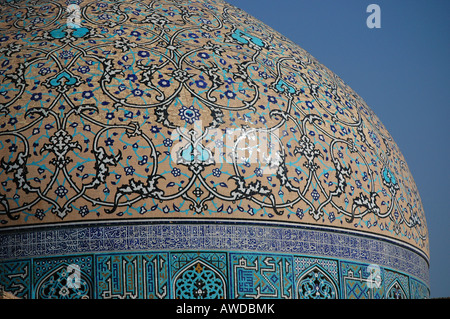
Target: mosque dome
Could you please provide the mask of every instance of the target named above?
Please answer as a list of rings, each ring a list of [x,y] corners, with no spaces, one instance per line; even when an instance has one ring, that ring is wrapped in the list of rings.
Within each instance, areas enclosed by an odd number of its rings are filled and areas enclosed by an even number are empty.
[[[405,159],[388,131],[364,101],[341,79],[295,43],[239,9],[220,0],[158,1],[56,1],[8,0],[0,8],[0,290],[28,299],[55,298],[291,298],[429,298],[429,242],[425,216],[418,191]]]

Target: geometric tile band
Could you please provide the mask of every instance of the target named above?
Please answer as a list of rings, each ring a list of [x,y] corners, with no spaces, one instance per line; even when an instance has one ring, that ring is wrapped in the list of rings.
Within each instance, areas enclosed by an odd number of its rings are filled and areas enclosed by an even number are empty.
[[[223,298],[238,299],[335,299],[339,298],[380,299],[429,298],[429,291],[426,284],[416,278],[382,266],[376,274],[378,281],[372,279],[371,264],[333,258],[324,258],[302,255],[233,251],[172,251],[123,252],[73,255],[26,259],[0,262],[0,290],[6,290],[19,297],[33,299],[169,299],[219,299]],[[78,272],[70,271],[70,267],[76,268]]]
[[[410,274],[427,283],[429,282],[428,263],[422,256],[411,250],[385,240],[347,233],[338,233],[329,230],[311,229],[297,226],[273,227],[269,225],[221,223],[175,223],[165,224],[128,224],[86,227],[82,226],[67,228],[52,228],[9,233],[0,233],[0,260],[18,258],[115,251],[120,252],[127,252],[147,250],[154,251],[177,250],[231,250],[297,254],[304,254],[316,256],[325,256],[377,264],[384,267],[392,267]]]

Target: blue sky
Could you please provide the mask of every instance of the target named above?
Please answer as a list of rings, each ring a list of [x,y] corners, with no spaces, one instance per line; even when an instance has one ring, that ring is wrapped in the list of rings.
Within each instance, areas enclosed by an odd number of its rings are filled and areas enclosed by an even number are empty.
[[[419,190],[425,211],[430,235],[431,261],[430,275],[431,283],[431,297],[450,297],[450,228],[450,215],[447,200],[450,195],[450,141],[450,92],[449,83],[450,65],[449,61],[450,53],[450,1],[445,0],[279,0],[227,0],[232,4],[247,12],[284,35],[299,45],[340,77],[361,96],[378,116],[391,134],[405,157]],[[381,29],[369,29],[366,25],[366,20],[369,15],[366,11],[367,6],[373,3],[379,5],[381,10]]]

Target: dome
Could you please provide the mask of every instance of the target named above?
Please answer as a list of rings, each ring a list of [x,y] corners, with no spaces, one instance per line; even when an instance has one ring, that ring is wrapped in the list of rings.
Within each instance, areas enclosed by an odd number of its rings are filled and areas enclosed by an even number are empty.
[[[299,46],[236,7],[219,0],[165,1],[56,1],[5,1],[1,8],[0,41],[0,290],[25,298],[164,298],[168,299],[201,298],[429,298],[429,246],[427,226],[418,190],[400,149],[376,115],[346,83]]]

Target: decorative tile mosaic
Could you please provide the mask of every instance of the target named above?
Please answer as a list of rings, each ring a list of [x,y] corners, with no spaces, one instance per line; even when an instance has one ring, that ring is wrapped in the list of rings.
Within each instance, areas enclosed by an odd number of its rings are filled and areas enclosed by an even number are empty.
[[[341,283],[342,287],[341,292],[341,298],[346,299],[379,299],[383,298],[385,290],[384,284],[384,270],[380,266],[378,269],[378,273],[374,274],[370,271],[369,265],[358,263],[341,261],[340,265],[341,269]]]
[[[150,224],[57,228],[44,231],[25,231],[0,235],[0,243],[4,249],[0,265],[2,270],[0,287],[28,298],[202,298],[421,298],[429,296],[428,283],[428,266],[425,258],[412,250],[381,239],[295,227],[276,227],[266,225],[204,224],[193,223],[171,224]],[[73,264],[79,265],[80,291],[64,288],[71,274],[68,267]],[[379,267],[382,286],[367,287],[371,276],[370,268],[375,265]],[[36,246],[36,238],[43,241]]]
[[[217,299],[226,298],[315,299],[356,298],[360,299],[385,298],[429,298],[429,291],[424,283],[409,275],[400,273],[387,268],[380,267],[380,286],[370,286],[370,265],[356,262],[297,255],[240,252],[200,251],[195,252],[181,251],[150,252],[80,255],[28,259],[0,263],[1,275],[0,288],[11,291],[17,296],[24,298],[49,299],[95,298],[100,299]]]
[[[0,291],[6,291],[12,293],[17,296],[24,298],[31,298],[31,277],[30,272],[32,268],[30,260],[20,260],[22,261],[0,262]]]
[[[257,299],[272,298],[281,298],[290,299],[294,298],[293,276],[292,265],[292,256],[288,256],[269,254],[230,253],[230,260],[231,280],[233,284],[233,288],[231,298],[253,298]]]
[[[41,258],[33,259],[33,295],[35,299],[88,299],[94,297],[93,278],[94,273],[92,256],[80,255],[76,256],[72,256],[52,258]]]
[[[102,1],[70,1],[2,0],[0,19],[0,288],[25,298],[403,298],[428,296],[429,241],[425,216],[418,191],[402,153],[376,115],[348,85],[299,46],[241,10],[220,0]],[[373,281],[373,270],[382,284]]]
[[[167,298],[169,291],[168,258],[168,254],[160,253],[139,253],[123,253],[119,254],[101,254],[96,256],[96,280],[97,294],[98,298],[106,299],[117,298],[144,299],[158,299]]]
[[[388,241],[355,234],[343,233],[338,233],[332,230],[306,229],[302,227],[295,227],[253,224],[215,223],[196,223],[139,224],[60,228],[14,233],[0,233],[0,243],[2,248],[0,258],[6,259],[33,256],[48,256],[66,254],[115,251],[123,252],[146,250],[211,250],[234,250],[315,255],[324,257],[328,256],[343,259],[349,259],[372,263],[405,271],[421,278],[425,282],[429,282],[428,266],[426,258],[418,252]]]
[[[360,97],[339,78],[300,47],[239,9],[220,0],[139,2],[119,1],[94,2],[57,0],[50,3],[23,0],[4,2],[0,14],[0,153],[0,227],[103,220],[187,217],[252,219],[308,223],[381,234],[415,245],[428,254],[428,237],[425,217],[418,192],[402,154],[380,121]],[[78,24],[71,19],[79,16]]]

